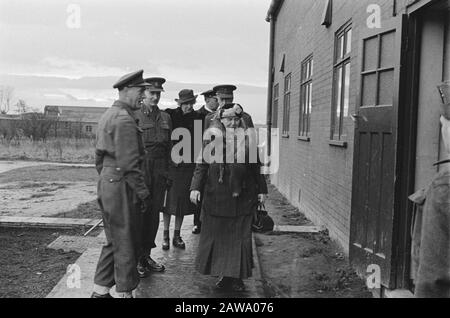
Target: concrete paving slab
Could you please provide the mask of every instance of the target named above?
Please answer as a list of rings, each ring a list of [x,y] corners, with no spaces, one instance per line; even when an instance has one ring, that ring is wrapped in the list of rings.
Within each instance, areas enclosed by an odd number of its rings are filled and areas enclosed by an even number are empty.
[[[46,247],[57,250],[62,250],[65,252],[70,252],[72,251],[80,253],[84,253],[87,249],[92,248],[101,248],[106,242],[105,238],[99,237],[85,236],[87,237],[81,236],[72,236],[62,235],[55,240]]]
[[[96,266],[100,255],[101,249],[97,248],[90,248],[84,252],[76,262],[64,276],[47,296],[47,298],[89,298],[92,292],[93,286],[93,282]]]
[[[85,227],[90,227],[96,224],[100,220],[96,219],[83,219],[61,218],[32,217],[22,217],[0,216],[0,226],[7,227],[32,227],[55,228],[62,228]]]
[[[274,227],[274,231],[281,232],[301,233],[318,233],[323,230],[321,227],[313,226],[299,226],[281,225],[275,225]]]

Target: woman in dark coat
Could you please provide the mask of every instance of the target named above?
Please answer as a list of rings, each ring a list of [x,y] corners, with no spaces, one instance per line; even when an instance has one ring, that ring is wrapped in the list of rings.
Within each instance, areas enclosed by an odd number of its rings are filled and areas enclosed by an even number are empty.
[[[191,155],[187,162],[175,163],[172,161],[169,171],[169,175],[172,185],[167,195],[166,202],[166,207],[164,211],[164,232],[162,248],[166,250],[170,248],[169,229],[172,214],[175,216],[175,229],[172,243],[175,247],[185,249],[185,244],[180,235],[180,231],[183,221],[185,215],[190,215],[195,213],[197,207],[190,201],[189,194],[190,185],[195,167],[195,161],[198,154],[194,154],[194,129],[195,121],[197,121],[201,130],[201,117],[193,108],[196,102],[197,95],[194,95],[193,90],[182,90],[179,94],[179,99],[175,99],[180,106],[176,109],[167,109],[166,111],[171,116],[174,133],[177,128],[185,128],[189,131],[191,139],[191,147],[190,151]],[[182,136],[179,141],[173,141],[173,147],[176,147],[178,143],[182,141]]]
[[[245,289],[243,281],[252,275],[253,262],[252,239],[252,221],[259,202],[263,203],[267,188],[264,177],[260,172],[260,165],[256,163],[205,163],[197,164],[191,186],[191,202],[200,202],[200,190],[205,186],[202,202],[202,210],[201,214],[202,228],[196,262],[196,268],[201,274],[220,277],[216,287],[223,288],[231,288],[239,292]],[[232,109],[219,112],[220,119],[213,119],[211,127],[223,125],[221,129],[244,127],[244,121],[240,116],[243,110],[238,105]]]

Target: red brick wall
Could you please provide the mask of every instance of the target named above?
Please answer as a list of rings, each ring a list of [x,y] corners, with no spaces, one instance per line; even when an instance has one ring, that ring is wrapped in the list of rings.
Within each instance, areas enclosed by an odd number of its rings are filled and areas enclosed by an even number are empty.
[[[275,75],[274,84],[280,84],[278,127],[282,128],[284,77],[292,72],[290,124],[290,138],[280,137],[280,168],[278,173],[272,177],[272,181],[288,199],[318,225],[324,225],[329,231],[331,236],[340,243],[347,253],[349,247],[353,158],[354,124],[350,118],[345,119],[346,140],[348,144],[347,148],[334,147],[329,144],[330,136],[334,44],[335,32],[348,21],[352,20],[352,39],[350,101],[349,115],[354,113],[358,86],[359,50],[359,35],[361,28],[365,28],[369,15],[366,11],[369,4],[377,4],[381,6],[382,22],[393,17],[393,0],[333,0],[333,11],[332,24],[328,29],[321,25],[322,14],[327,0],[285,0],[278,15],[275,30],[275,52],[274,59]],[[311,142],[306,142],[298,139],[300,80],[301,62],[312,53],[314,56],[313,97],[311,121]],[[284,74],[279,72],[282,54],[286,55]],[[407,0],[399,0],[396,5],[400,14]],[[299,191],[301,191],[301,198],[299,202]]]

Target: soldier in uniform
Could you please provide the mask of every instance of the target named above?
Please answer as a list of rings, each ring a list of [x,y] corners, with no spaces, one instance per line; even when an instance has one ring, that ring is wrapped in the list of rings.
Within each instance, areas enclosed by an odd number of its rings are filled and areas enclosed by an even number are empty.
[[[200,108],[197,112],[199,114],[204,118],[209,114],[216,112],[219,106],[219,104],[215,93],[214,90],[209,90],[199,94],[203,96],[204,96],[205,101],[205,105]]]
[[[146,184],[151,194],[152,200],[152,204],[148,206],[148,210],[143,214],[141,243],[142,243],[140,258],[138,264],[138,271],[141,278],[147,277],[150,272],[163,272],[165,269],[164,265],[158,263],[151,258],[151,249],[156,247],[155,240],[160,222],[160,212],[162,211],[166,192],[171,184],[168,175],[169,163],[170,161],[172,121],[169,115],[158,107],[162,92],[164,91],[163,85],[166,81],[164,78],[156,77],[145,79],[146,90],[145,95],[141,109],[136,112],[136,116],[139,120],[139,125],[143,132],[143,141],[145,149],[145,155],[143,165],[143,170]]]
[[[98,183],[98,201],[101,208],[107,243],[102,249],[95,274],[92,298],[112,298],[109,292],[114,285],[120,297],[127,298],[132,298],[132,291],[138,286],[139,280],[137,268],[139,241],[139,228],[142,206],[150,206],[150,192],[145,184],[141,164],[144,152],[141,133],[137,125],[133,112],[140,107],[144,90],[142,70],[121,77],[113,87],[119,90],[119,99],[104,113],[99,122],[96,144],[96,168],[101,177]]]
[[[202,121],[202,127],[205,127],[205,119],[208,114],[212,114],[218,110],[219,104],[214,90],[209,90],[199,94],[204,96],[205,101],[205,105],[198,110],[197,111]],[[199,234],[201,231],[201,223],[200,219],[201,207],[201,202],[197,207],[197,209],[194,215],[194,226],[192,232],[194,234]]]

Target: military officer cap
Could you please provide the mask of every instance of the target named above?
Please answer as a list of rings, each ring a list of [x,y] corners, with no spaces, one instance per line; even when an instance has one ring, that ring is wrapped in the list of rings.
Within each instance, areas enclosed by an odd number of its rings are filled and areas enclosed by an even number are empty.
[[[123,76],[114,84],[113,88],[121,90],[125,87],[142,87],[144,82],[143,77],[143,70],[138,71],[127,74]]]
[[[215,97],[216,95],[215,91],[213,90],[208,90],[200,94],[201,95],[205,97],[206,98]]]
[[[214,87],[214,91],[218,97],[227,98],[232,98],[233,96],[233,90],[234,92],[237,88],[236,86],[232,85],[221,85]]]
[[[148,78],[144,80],[146,88],[151,91],[156,92],[164,92],[163,86],[162,85],[167,81],[163,78],[159,77],[151,77],[153,78]]]

